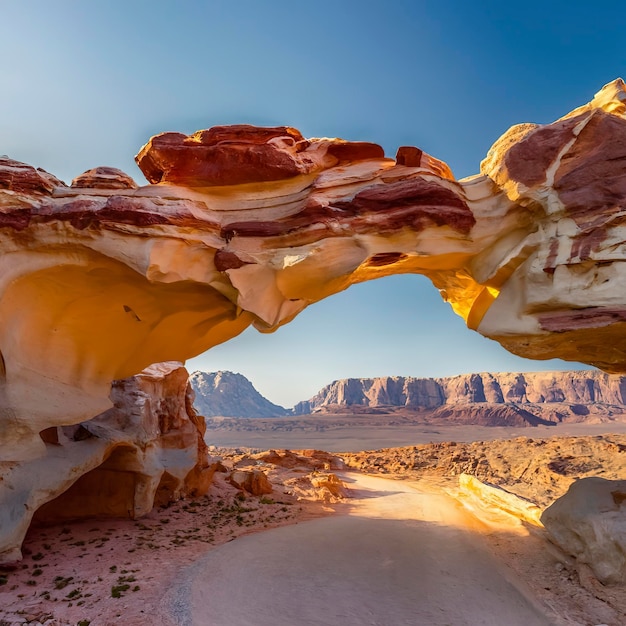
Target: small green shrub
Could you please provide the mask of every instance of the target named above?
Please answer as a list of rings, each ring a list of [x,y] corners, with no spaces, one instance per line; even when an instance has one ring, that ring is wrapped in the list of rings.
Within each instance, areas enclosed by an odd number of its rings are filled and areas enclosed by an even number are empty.
[[[129,590],[130,589],[130,585],[126,584],[121,584],[123,585],[118,585],[112,586],[111,591],[111,596],[114,598],[118,598],[122,597],[122,593]]]
[[[54,582],[55,588],[59,590],[65,588],[73,579],[73,577],[69,577],[65,578],[60,576],[56,576],[58,577],[55,577]]]

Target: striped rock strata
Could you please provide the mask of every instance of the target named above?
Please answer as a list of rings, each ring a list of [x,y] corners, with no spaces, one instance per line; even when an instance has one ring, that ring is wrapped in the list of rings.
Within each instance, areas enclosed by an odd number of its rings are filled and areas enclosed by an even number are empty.
[[[624,284],[625,232],[626,87],[619,79],[603,88],[592,102],[549,126],[517,125],[494,145],[476,177],[456,182],[446,164],[412,147],[400,148],[395,159],[386,158],[378,145],[330,139],[306,139],[294,128],[217,127],[188,136],[177,133],[160,134],[143,147],[136,159],[151,184],[137,187],[128,176],[111,168],[96,168],[78,177],[69,187],[50,174],[4,157],[0,161],[0,456],[5,467],[19,467],[22,461],[45,458],[53,445],[39,434],[49,429],[79,424],[110,408],[110,381],[131,376],[153,363],[184,360],[237,335],[251,325],[266,333],[289,321],[310,304],[361,281],[396,273],[425,273],[470,327],[498,341],[512,352],[535,358],[559,357],[591,363],[611,372],[626,371]]]

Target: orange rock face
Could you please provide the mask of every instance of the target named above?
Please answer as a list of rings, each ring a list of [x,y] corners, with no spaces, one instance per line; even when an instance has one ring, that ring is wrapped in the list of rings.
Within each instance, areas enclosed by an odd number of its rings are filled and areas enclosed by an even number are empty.
[[[518,354],[533,358],[558,357],[590,363],[612,372],[626,372],[625,234],[626,86],[619,79],[603,88],[591,102],[549,126],[519,125],[507,132],[490,150],[478,176],[456,182],[446,164],[412,147],[400,147],[396,160],[387,158],[376,144],[329,139],[306,139],[294,128],[217,127],[192,134],[166,133],[152,138],[136,157],[150,184],[137,187],[129,177],[111,168],[96,168],[77,177],[70,188],[50,174],[3,157],[0,161],[0,457],[7,463],[27,463],[50,454],[54,428],[76,425],[110,409],[110,382],[135,375],[154,362],[183,361],[233,337],[251,325],[264,332],[275,330],[310,305],[356,283],[397,273],[419,273],[428,276],[467,325]],[[197,445],[182,438],[175,446]]]

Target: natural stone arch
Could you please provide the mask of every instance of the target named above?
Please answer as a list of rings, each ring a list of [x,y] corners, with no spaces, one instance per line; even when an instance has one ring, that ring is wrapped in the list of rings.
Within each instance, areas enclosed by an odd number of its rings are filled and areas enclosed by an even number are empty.
[[[55,444],[41,440],[49,427],[80,423],[109,406],[109,385],[114,378],[133,374],[157,360],[189,358],[251,326],[268,333],[291,320],[307,306],[359,282],[398,273],[424,273],[469,326],[519,355],[541,359],[557,357],[589,363],[611,372],[626,371],[626,285],[623,225],[626,202],[626,85],[619,79],[603,88],[591,102],[548,126],[524,125],[515,127],[493,145],[477,176],[456,181],[446,164],[416,148],[400,147],[395,160],[386,158],[378,145],[334,139],[306,139],[294,128],[217,127],[187,136],[177,133],[160,134],[143,147],[136,159],[152,184],[137,188],[127,175],[109,168],[97,168],[80,177],[69,187],[48,173],[2,157],[0,161],[0,343],[7,377],[0,384],[0,467],[6,485],[29,465],[50,461]],[[190,445],[201,476],[206,458],[198,441],[201,425],[189,415],[194,434],[177,442],[186,450]],[[97,444],[110,447],[114,435],[100,424]],[[136,437],[122,429],[127,440]]]

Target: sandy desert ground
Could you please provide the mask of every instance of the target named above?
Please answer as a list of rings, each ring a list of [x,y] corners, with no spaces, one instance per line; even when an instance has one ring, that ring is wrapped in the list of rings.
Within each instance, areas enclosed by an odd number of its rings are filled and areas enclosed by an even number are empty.
[[[624,476],[622,448],[626,449],[626,435],[538,439],[538,429],[523,429],[534,437],[465,444],[438,444],[343,454],[350,471],[333,469],[334,457],[321,455],[322,462],[309,456],[254,454],[250,451],[219,449],[226,470],[263,471],[273,485],[273,494],[256,496],[240,492],[228,481],[228,472],[219,473],[208,497],[177,502],[137,521],[100,519],[32,529],[25,542],[25,559],[16,569],[0,571],[0,625],[109,626],[114,624],[170,626],[269,625],[364,624],[533,624],[621,626],[626,623],[626,590],[603,587],[549,541],[544,531],[497,512],[463,509],[456,494],[457,475],[469,462],[495,483],[505,475],[523,492],[545,505],[585,471],[607,477]],[[530,474],[516,471],[532,457],[547,470],[534,483],[519,478]],[[575,456],[585,460],[585,455],[595,457],[596,464],[550,465],[555,459]],[[338,476],[344,485],[329,479]]]
[[[312,448],[336,452],[351,452],[450,441],[466,442],[525,437],[545,438],[554,437],[596,435],[607,433],[626,433],[626,421],[617,420],[604,423],[562,423],[555,426],[515,427],[492,427],[472,425],[449,425],[438,423],[425,424],[387,415],[331,415],[308,416],[300,418],[260,418],[256,419],[218,418],[207,419],[208,429],[204,440],[210,445],[228,448],[248,447],[263,450],[272,448],[281,449],[299,449]]]
[[[430,485],[352,474],[342,475],[352,493],[349,514],[339,515],[248,536],[210,552],[191,568],[188,592],[183,594],[181,605],[188,607],[185,623],[201,626],[287,626],[295,624],[360,626],[364,624],[383,626],[389,625],[472,626],[479,624],[518,626],[548,626],[552,622],[522,589],[522,583],[504,569],[485,541],[484,528],[451,497]]]

